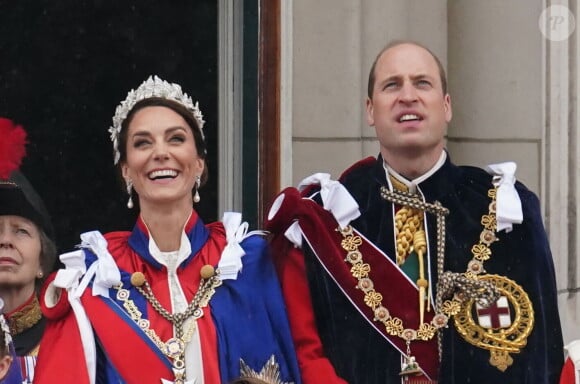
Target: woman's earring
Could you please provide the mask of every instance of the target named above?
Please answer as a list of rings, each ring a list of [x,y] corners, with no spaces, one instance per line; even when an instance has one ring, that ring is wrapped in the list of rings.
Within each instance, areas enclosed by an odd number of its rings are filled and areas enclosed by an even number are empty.
[[[199,190],[201,182],[201,180],[200,176],[196,176],[195,183],[195,193],[193,197],[193,201],[197,204],[200,200]]]
[[[128,202],[127,203],[127,207],[131,210],[134,206],[132,198],[132,192],[133,184],[131,180],[129,179],[127,179],[126,183],[126,187],[127,193],[129,196]]]
[[[39,271],[37,274],[37,278],[42,279],[44,275],[42,271]]]

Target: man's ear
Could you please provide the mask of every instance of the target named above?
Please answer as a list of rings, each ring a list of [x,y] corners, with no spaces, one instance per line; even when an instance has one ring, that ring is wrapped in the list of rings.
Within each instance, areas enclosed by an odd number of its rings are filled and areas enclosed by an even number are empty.
[[[371,98],[367,97],[366,102],[366,116],[367,124],[370,126],[374,126],[374,108],[373,101]]]
[[[451,99],[449,94],[446,94],[444,98],[444,102],[445,118],[447,123],[449,123],[451,121],[452,117],[452,110]]]

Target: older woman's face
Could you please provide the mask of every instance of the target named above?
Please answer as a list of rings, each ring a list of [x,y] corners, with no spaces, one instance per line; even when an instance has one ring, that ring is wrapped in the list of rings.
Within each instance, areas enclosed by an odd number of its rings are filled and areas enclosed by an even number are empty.
[[[6,215],[0,217],[0,287],[34,287],[35,281],[39,276],[42,271],[40,263],[41,243],[39,230],[33,222],[23,217]]]
[[[139,195],[140,204],[142,208],[146,204],[153,205],[180,202],[191,204],[193,187],[197,176],[201,176],[204,166],[204,161],[199,156],[196,149],[195,142],[191,128],[180,115],[167,107],[159,106],[144,107],[136,113],[127,129],[127,155],[126,162],[122,165],[123,177],[132,181],[135,189]]]

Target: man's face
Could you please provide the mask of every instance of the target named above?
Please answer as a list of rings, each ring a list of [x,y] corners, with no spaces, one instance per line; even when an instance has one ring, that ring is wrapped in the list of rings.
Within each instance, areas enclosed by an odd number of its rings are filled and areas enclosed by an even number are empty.
[[[425,155],[438,157],[444,146],[444,135],[452,114],[449,94],[443,94],[439,70],[435,60],[427,50],[412,44],[401,44],[388,49],[380,56],[375,69],[375,82],[371,98],[367,99],[367,123],[374,127],[381,147],[382,156],[387,160],[393,156],[402,155],[415,157]]]

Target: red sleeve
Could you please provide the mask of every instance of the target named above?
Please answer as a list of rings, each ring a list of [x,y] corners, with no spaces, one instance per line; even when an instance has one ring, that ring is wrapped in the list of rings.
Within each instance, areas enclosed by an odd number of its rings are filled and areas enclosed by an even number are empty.
[[[79,330],[74,313],[70,308],[65,290],[61,290],[61,295],[55,306],[47,307],[45,297],[55,287],[51,284],[54,279],[54,274],[48,278],[40,295],[41,308],[48,321],[40,344],[39,353],[35,371],[34,384],[68,383],[89,384],[89,379]]]
[[[576,384],[575,369],[574,365],[571,359],[569,358],[568,358],[565,363],[561,374],[560,380],[560,384]]]
[[[325,384],[346,384],[346,381],[338,377],[333,367],[324,354],[322,343],[319,337],[314,314],[306,275],[306,271],[303,253],[300,249],[292,247],[283,239],[275,241],[281,246],[273,246],[278,271],[289,318],[292,335],[294,341],[302,377],[304,384],[320,384],[322,377]]]

